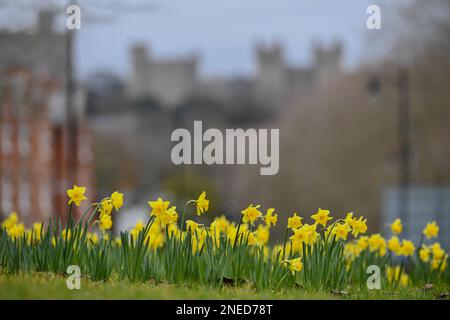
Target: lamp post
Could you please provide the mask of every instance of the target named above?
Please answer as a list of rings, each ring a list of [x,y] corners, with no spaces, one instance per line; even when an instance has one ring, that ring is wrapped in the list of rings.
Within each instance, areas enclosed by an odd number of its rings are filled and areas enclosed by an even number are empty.
[[[410,166],[411,143],[410,134],[411,127],[410,114],[410,100],[409,96],[410,92],[409,73],[407,69],[401,66],[397,71],[396,80],[395,82],[397,91],[397,129],[398,151],[398,162],[399,166],[397,183],[398,185],[398,212],[402,221],[409,227],[410,217],[409,218],[410,188],[411,183]],[[381,91],[381,82],[378,77],[374,76],[369,79],[367,85],[367,89],[372,97],[378,98]],[[406,227],[404,233],[408,237],[409,230]]]
[[[405,236],[408,236],[409,221],[409,217],[410,179],[410,117],[409,80],[409,74],[407,68],[400,68],[398,71],[397,87],[398,91],[398,133],[399,155],[399,174],[398,178],[399,190],[399,202],[398,200],[400,218],[404,221],[408,228],[405,229]]]
[[[67,177],[69,182],[75,182],[77,178],[78,156],[78,120],[74,102],[74,88],[73,61],[73,45],[75,39],[74,30],[69,29],[67,30],[66,45],[66,103],[68,146],[68,168]],[[69,1],[68,5],[73,4],[77,5],[76,1]]]

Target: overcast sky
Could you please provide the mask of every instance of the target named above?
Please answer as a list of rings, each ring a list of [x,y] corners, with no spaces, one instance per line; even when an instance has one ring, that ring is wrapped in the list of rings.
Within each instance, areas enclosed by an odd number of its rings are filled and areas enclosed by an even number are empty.
[[[78,0],[82,13],[82,29],[77,31],[76,56],[79,75],[83,78],[87,75],[98,70],[109,70],[126,77],[130,68],[129,47],[137,43],[145,43],[156,57],[173,57],[196,53],[200,56],[200,71],[208,75],[245,75],[252,72],[254,65],[253,46],[258,42],[268,42],[277,40],[283,43],[287,59],[292,63],[307,64],[311,56],[311,46],[316,40],[328,44],[337,39],[341,40],[345,46],[345,65],[354,66],[367,52],[366,8],[379,0],[129,0]],[[24,14],[24,8],[31,7],[30,2],[19,0],[0,0],[14,3],[15,11],[0,10],[0,20],[9,27],[17,21],[31,23],[35,20]],[[68,0],[43,0],[39,2],[31,2],[35,5],[47,2],[59,4],[61,26],[65,18],[64,10]],[[143,3],[156,6],[153,10],[147,10]],[[97,22],[91,22],[93,16]]]
[[[367,0],[231,0],[212,1],[208,0],[164,0],[157,3],[157,9],[139,14],[135,13],[127,13],[116,15],[114,20],[104,23],[85,23],[78,34],[77,45],[77,58],[81,77],[91,72],[100,69],[107,69],[123,75],[127,74],[129,67],[129,47],[138,42],[146,43],[156,57],[174,57],[197,52],[201,56],[200,65],[201,72],[210,75],[224,75],[249,74],[254,66],[253,47],[256,42],[267,42],[278,40],[284,43],[287,59],[294,63],[307,64],[310,57],[312,43],[317,40],[328,44],[338,38],[345,43],[345,63],[350,66],[358,62],[364,53],[366,25],[366,10],[371,1]]]

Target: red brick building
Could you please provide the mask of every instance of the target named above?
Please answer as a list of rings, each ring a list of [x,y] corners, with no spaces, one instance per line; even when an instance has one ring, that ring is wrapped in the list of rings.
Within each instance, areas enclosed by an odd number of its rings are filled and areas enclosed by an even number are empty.
[[[4,216],[15,210],[24,222],[29,224],[34,221],[45,221],[49,218],[56,215],[66,218],[67,212],[67,202],[66,189],[75,184],[86,186],[88,190],[87,198],[93,200],[93,171],[90,135],[87,125],[82,121],[78,121],[75,128],[76,150],[69,150],[65,94],[63,85],[47,76],[42,76],[23,67],[9,67],[2,75],[3,80],[0,89],[0,214]]]

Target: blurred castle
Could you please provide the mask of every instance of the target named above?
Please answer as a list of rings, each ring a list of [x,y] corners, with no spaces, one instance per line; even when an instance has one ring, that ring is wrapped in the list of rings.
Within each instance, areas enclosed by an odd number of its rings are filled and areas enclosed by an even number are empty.
[[[408,209],[405,221],[405,235],[419,235],[425,221],[436,220],[442,227],[441,240],[450,243],[449,194],[448,184],[450,175],[448,144],[449,128],[448,85],[449,81],[448,64],[448,27],[440,24],[444,21],[430,21],[430,26],[439,23],[434,33],[441,36],[433,37],[419,29],[412,33],[412,45],[401,36],[400,49],[388,45],[389,56],[365,66],[361,64],[351,72],[341,71],[342,46],[338,44],[327,47],[316,45],[313,49],[312,63],[306,67],[294,66],[285,60],[283,49],[279,44],[261,45],[255,48],[255,73],[248,77],[208,78],[198,73],[199,58],[192,56],[168,60],[157,58],[142,45],[132,49],[129,82],[125,84],[115,75],[105,72],[90,79],[88,109],[96,136],[96,153],[108,155],[98,158],[98,180],[105,191],[117,185],[127,186],[130,203],[145,203],[149,196],[159,194],[162,190],[175,199],[186,199],[205,188],[216,206],[212,211],[227,214],[238,213],[249,201],[274,207],[285,216],[295,210],[302,214],[313,213],[320,204],[342,218],[350,210],[369,218],[371,231],[378,231]],[[174,128],[191,128],[193,120],[203,120],[204,127],[237,128],[278,127],[281,133],[281,162],[279,175],[261,178],[251,166],[189,166],[177,167],[171,163],[169,137]],[[410,100],[412,124],[410,129],[411,187],[410,203],[400,206],[399,175],[402,170],[402,144],[399,132],[399,120],[407,118],[398,111],[403,100]],[[402,93],[397,82],[397,69],[406,64],[411,74],[411,88]],[[408,15],[408,24],[412,28],[423,23],[410,24]],[[431,43],[426,46],[414,42]],[[416,55],[414,48],[422,51]],[[146,207],[136,211],[146,212]]]
[[[242,82],[237,79],[207,79],[199,77],[198,68],[198,60],[196,56],[189,56],[184,58],[169,60],[156,60],[143,45],[135,46],[132,50],[132,72],[129,83],[129,92],[132,98],[152,97],[167,107],[174,107],[194,96],[200,96],[229,104],[231,97],[239,95],[243,87],[249,92],[247,93],[258,106],[259,112],[268,112],[276,115],[290,101],[309,92],[314,88],[326,83],[328,79],[335,77],[341,70],[342,47],[340,43],[336,43],[327,48],[317,44],[314,49],[314,63],[309,67],[304,68],[288,65],[285,59],[283,48],[278,42],[268,45],[258,45],[255,50],[257,66],[255,76]]]
[[[53,30],[53,15],[49,12],[40,12],[38,29],[33,32],[0,32],[0,176],[0,214],[8,214],[12,211],[17,211],[26,222],[43,220],[54,215],[64,216],[67,211],[66,189],[74,183],[86,186],[92,192],[93,174],[90,130],[83,120],[84,105],[83,92],[78,88],[74,90],[73,99],[74,114],[76,118],[76,126],[68,126],[67,115],[67,49],[69,38],[66,33],[58,33]],[[74,137],[75,147],[69,142],[69,137]]]
[[[338,42],[326,48],[320,44],[313,47],[313,62],[308,66],[293,66],[286,61],[282,45],[278,43],[255,46],[256,69],[254,75],[248,77],[208,78],[199,73],[199,58],[194,55],[177,58],[157,58],[142,44],[131,49],[131,70],[128,81],[122,84],[121,79],[107,72],[98,73],[87,81],[88,95],[87,111],[96,137],[96,154],[114,154],[114,157],[97,157],[97,180],[101,183],[97,186],[102,194],[115,185],[121,185],[131,203],[141,203],[148,198],[148,194],[169,190],[180,200],[197,188],[207,188],[210,194],[214,193],[223,195],[217,203],[221,212],[238,213],[241,204],[236,203],[248,193],[247,180],[254,167],[232,166],[174,166],[170,158],[170,134],[176,128],[192,128],[193,120],[202,120],[205,128],[252,128],[273,126],[294,102],[319,91],[341,73],[342,47]]]

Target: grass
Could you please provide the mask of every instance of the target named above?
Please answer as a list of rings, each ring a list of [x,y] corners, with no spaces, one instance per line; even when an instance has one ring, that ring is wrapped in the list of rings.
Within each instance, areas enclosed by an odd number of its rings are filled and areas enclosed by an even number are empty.
[[[386,290],[359,291],[348,288],[344,293],[324,291],[309,291],[302,288],[290,289],[282,289],[278,291],[268,290],[256,291],[252,285],[244,285],[237,287],[224,286],[220,288],[216,288],[201,286],[172,285],[164,283],[147,282],[138,284],[116,279],[100,282],[94,282],[82,277],[80,290],[69,290],[66,286],[66,277],[62,275],[35,272],[12,275],[6,274],[0,274],[0,299],[138,299],[250,299],[428,299],[449,299],[450,286],[436,286],[427,290],[423,288],[400,288],[393,292]]]
[[[113,196],[91,205],[78,220],[71,213],[73,204],[69,206],[68,220],[65,224],[58,218],[51,219],[45,226],[41,223],[34,224],[32,229],[26,229],[14,212],[3,222],[0,229],[0,298],[7,299],[184,299],[188,297],[192,299],[428,299],[447,298],[450,287],[450,272],[447,268],[447,254],[438,242],[423,248],[422,241],[415,247],[411,241],[394,237],[388,240],[379,234],[357,237],[367,231],[366,220],[352,215],[330,222],[329,211],[320,209],[312,218],[313,224],[303,223],[294,215],[280,228],[286,228],[284,242],[274,246],[269,244],[270,229],[277,219],[269,208],[265,216],[253,204],[243,211],[238,224],[229,221],[224,217],[216,217],[209,227],[188,220],[184,230],[184,209],[179,226],[176,210],[160,198],[150,204],[155,211],[146,224],[140,221],[131,231],[121,231],[119,238],[112,239],[107,231],[112,226]],[[82,290],[69,290],[66,286],[66,269],[72,265],[80,266],[79,273],[83,276]],[[382,290],[369,291],[366,286],[368,268],[375,266]],[[195,203],[200,200],[189,200],[184,207]],[[424,285],[430,283],[435,285],[425,290]],[[100,227],[101,234],[94,233]],[[350,231],[355,238],[350,240]],[[437,231],[431,236],[437,237]]]

